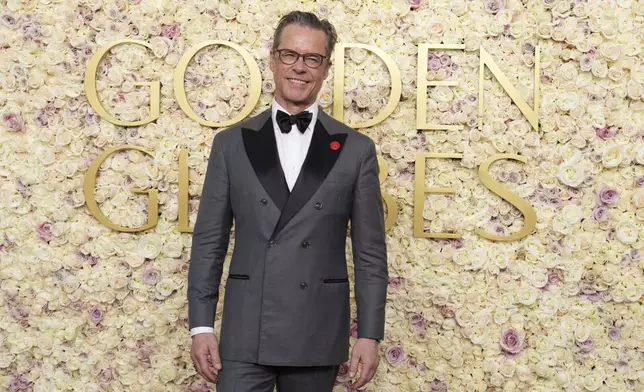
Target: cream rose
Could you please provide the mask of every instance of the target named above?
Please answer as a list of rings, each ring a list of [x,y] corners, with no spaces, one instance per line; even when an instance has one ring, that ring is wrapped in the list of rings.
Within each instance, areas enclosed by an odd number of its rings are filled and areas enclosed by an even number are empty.
[[[615,229],[615,233],[618,240],[624,244],[629,245],[635,244],[638,239],[638,226],[635,222],[628,220],[622,220],[616,225]]]
[[[559,166],[557,176],[560,182],[568,186],[573,187],[577,187],[582,184],[586,177],[585,171],[582,165],[578,163],[563,163]]]
[[[606,148],[602,154],[602,164],[607,168],[615,168],[621,164],[624,157],[623,148],[620,146],[611,146],[613,147]]]

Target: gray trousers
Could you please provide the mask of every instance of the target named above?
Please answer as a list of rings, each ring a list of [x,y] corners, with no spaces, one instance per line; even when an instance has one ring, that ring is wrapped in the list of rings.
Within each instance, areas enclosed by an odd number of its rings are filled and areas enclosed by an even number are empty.
[[[216,392],[273,392],[277,386],[277,392],[332,392],[339,368],[338,366],[293,367],[283,366],[267,366],[249,363],[222,360],[222,368],[218,374]]]

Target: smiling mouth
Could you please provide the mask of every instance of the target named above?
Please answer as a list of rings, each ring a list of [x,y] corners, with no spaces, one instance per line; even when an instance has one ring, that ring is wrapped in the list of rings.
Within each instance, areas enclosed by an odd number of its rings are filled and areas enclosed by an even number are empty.
[[[298,79],[290,78],[288,78],[286,79],[292,83],[300,85],[305,85],[309,83],[310,82]]]

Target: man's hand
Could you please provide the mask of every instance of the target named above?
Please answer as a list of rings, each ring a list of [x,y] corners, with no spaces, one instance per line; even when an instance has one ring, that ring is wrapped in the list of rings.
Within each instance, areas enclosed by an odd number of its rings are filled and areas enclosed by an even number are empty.
[[[214,372],[222,369],[221,361],[219,353],[218,341],[214,333],[200,333],[192,336],[192,342],[191,357],[197,371],[202,377],[211,382],[215,383],[217,378]]]
[[[349,373],[350,378],[353,380],[357,373],[359,365],[360,363],[362,366],[359,379],[351,385],[351,388],[356,389],[360,388],[366,385],[374,376],[378,367],[379,361],[379,353],[378,346],[379,344],[376,340],[367,338],[359,338],[353,348],[350,362]]]

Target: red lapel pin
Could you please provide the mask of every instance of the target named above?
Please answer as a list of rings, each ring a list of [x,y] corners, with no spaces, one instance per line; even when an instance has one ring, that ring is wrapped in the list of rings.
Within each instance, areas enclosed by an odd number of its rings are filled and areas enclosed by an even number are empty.
[[[330,148],[333,150],[338,150],[340,147],[341,146],[339,142],[335,141],[334,141],[330,143]]]

